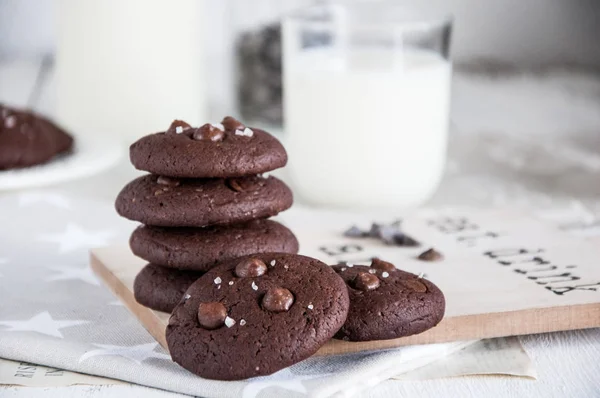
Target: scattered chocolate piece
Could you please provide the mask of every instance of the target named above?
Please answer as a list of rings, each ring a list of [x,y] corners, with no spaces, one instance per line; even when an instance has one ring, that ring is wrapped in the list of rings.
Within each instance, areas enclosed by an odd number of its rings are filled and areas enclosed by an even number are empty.
[[[177,179],[164,176],[158,176],[157,181],[158,184],[172,187],[176,187],[180,185],[180,180]]]
[[[396,268],[392,263],[381,260],[377,258],[373,258],[371,263],[371,267],[375,269],[390,272],[396,270]]]
[[[221,123],[227,131],[243,130],[247,127],[246,126],[236,119],[230,116],[226,116],[222,121]]]
[[[184,121],[180,120],[174,120],[171,124],[167,131],[167,133],[172,134],[179,134],[186,130],[190,129],[193,127]]]
[[[419,260],[432,262],[439,261],[443,260],[443,255],[439,252],[434,249],[435,248],[430,248],[422,253],[417,257]]]
[[[256,277],[261,276],[266,273],[267,269],[266,264],[262,261],[258,259],[254,258],[249,258],[241,261],[235,268],[235,275],[241,278],[252,277]]]
[[[371,227],[367,234],[365,235],[367,236],[375,238],[381,238],[381,225],[376,223],[372,223]]]
[[[408,288],[409,288],[414,291],[419,293],[423,293],[427,292],[427,286],[418,280],[414,278],[410,278],[412,279],[407,279],[401,280],[401,283]]]
[[[369,273],[363,272],[359,272],[353,281],[353,284],[356,289],[364,291],[370,291],[375,289],[379,287],[380,283],[379,279],[376,275]]]
[[[349,237],[355,238],[368,236],[368,235],[355,225],[353,225],[343,233],[344,236]]]
[[[224,137],[224,130],[222,130],[217,126],[207,123],[197,129],[192,136],[194,140],[199,140],[197,141],[204,140],[211,141],[215,142],[222,141]]]
[[[420,246],[420,243],[411,237],[403,233],[398,233],[398,234],[394,236],[393,243],[394,243],[398,246],[409,247],[416,247]]]
[[[210,330],[215,329],[220,327],[224,324],[227,317],[227,311],[225,307],[222,303],[216,302],[211,302],[207,303],[200,303],[198,309],[198,315],[197,317],[200,325],[204,328]]]
[[[397,220],[389,224],[384,224],[372,223],[369,231],[363,231],[354,225],[344,232],[344,236],[351,237],[369,237],[379,239],[386,244],[408,247],[420,246],[420,243],[415,240],[401,231],[400,228],[402,222],[401,220]]]
[[[294,296],[289,290],[284,288],[277,287],[275,288],[270,288],[265,295],[262,300],[262,304],[263,308],[269,311],[274,312],[281,312],[288,311],[292,305],[294,301]]]
[[[386,225],[380,225],[378,231],[379,235],[378,236],[383,242],[390,245],[395,243],[395,238],[400,234],[402,234],[397,227],[390,226]]]

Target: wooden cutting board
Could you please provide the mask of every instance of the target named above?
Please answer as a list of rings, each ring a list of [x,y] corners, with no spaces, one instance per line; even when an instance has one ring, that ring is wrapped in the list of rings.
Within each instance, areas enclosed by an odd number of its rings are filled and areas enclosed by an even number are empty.
[[[520,214],[498,210],[493,211],[461,209],[439,211],[424,210],[403,218],[402,230],[422,244],[419,248],[390,246],[371,238],[347,238],[341,233],[355,223],[367,229],[374,217],[300,209],[287,212],[280,220],[294,231],[300,241],[302,254],[318,258],[329,264],[345,261],[366,264],[371,257],[378,257],[393,262],[400,268],[416,273],[423,273],[443,290],[447,301],[446,316],[438,326],[418,335],[398,339],[357,343],[333,340],[321,348],[316,355],[331,355],[388,348],[406,345],[436,343],[589,328],[600,327],[600,249],[584,239],[571,236],[550,225]],[[169,315],[151,310],[136,303],[133,294],[133,279],[145,263],[131,254],[126,245],[92,250],[91,265],[95,273],[138,319],[162,346],[166,348],[165,329]],[[444,254],[444,261],[426,263],[415,258],[418,253],[432,246]],[[380,217],[375,220],[391,223],[399,217]]]

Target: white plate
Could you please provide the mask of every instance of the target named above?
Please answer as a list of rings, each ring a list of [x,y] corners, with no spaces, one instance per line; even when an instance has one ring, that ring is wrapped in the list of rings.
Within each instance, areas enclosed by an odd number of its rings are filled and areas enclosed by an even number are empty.
[[[19,169],[0,171],[0,191],[13,190],[51,185],[63,182],[90,176],[97,174],[115,165],[123,155],[123,148],[121,143],[109,137],[98,135],[89,135],[85,136],[75,136],[75,147],[71,154],[60,157],[42,165]]]

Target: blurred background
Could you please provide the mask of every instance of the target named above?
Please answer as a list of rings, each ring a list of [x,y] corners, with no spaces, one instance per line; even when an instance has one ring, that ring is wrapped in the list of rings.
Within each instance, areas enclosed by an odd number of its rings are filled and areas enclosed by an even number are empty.
[[[282,100],[282,56],[280,20],[291,11],[316,2],[297,0],[207,0],[171,2],[126,0],[105,2],[103,7],[67,0],[0,0],[0,101],[16,106],[28,106],[56,118],[77,134],[102,134],[128,143],[141,134],[164,130],[173,118],[187,118],[196,124],[234,114],[247,124],[267,129],[280,136],[293,156],[297,140],[287,143]],[[450,58],[453,66],[451,90],[448,157],[444,167],[444,177],[434,196],[416,202],[447,205],[460,204],[547,206],[561,203],[595,213],[600,189],[595,183],[600,167],[600,46],[600,3],[593,0],[506,0],[501,2],[474,0],[403,0],[394,3],[432,13],[453,15]],[[87,60],[102,59],[103,45],[114,47],[131,40],[143,40],[135,32],[152,32],[139,54],[122,54],[123,68],[152,71],[130,81],[130,91],[153,99],[167,114],[143,117],[144,109],[117,109],[122,122],[120,128],[108,117],[109,125],[91,121],[99,104],[76,104],[78,92],[93,87],[69,87],[69,76],[75,76],[82,66],[56,56],[62,48],[86,52]],[[190,90],[168,90],[172,82],[189,85]],[[103,85],[110,81],[109,67],[105,67]],[[112,79],[116,88],[128,83],[119,78]],[[66,98],[68,110],[61,109],[61,95]],[[112,21],[112,28],[100,28],[101,22]],[[142,16],[153,14],[151,26]],[[157,84],[162,73],[171,77]],[[409,133],[404,139],[408,146],[413,139]],[[310,191],[299,194],[311,201]],[[154,90],[144,82],[155,80]],[[143,95],[138,87],[148,88]],[[397,170],[385,178],[400,174]]]
[[[579,66],[593,69],[600,66],[600,49],[597,45],[597,39],[600,35],[600,4],[593,0],[506,0],[501,2],[469,0],[397,0],[401,3],[435,11],[454,14],[455,22],[452,49],[452,59],[457,64],[495,64],[499,67],[546,67],[550,65]],[[277,21],[286,12],[314,2],[305,0],[256,0],[251,2],[243,0],[200,0],[203,4],[195,18],[201,29],[197,39],[199,44],[204,46],[205,72],[210,103],[217,113],[230,109],[235,102],[233,73],[235,61],[233,48],[236,38],[245,31],[254,30]],[[58,31],[56,16],[61,2],[57,0],[0,0],[0,54],[3,58],[52,56],[56,51]],[[165,25],[178,23],[164,20]],[[132,21],[132,30],[136,24]]]

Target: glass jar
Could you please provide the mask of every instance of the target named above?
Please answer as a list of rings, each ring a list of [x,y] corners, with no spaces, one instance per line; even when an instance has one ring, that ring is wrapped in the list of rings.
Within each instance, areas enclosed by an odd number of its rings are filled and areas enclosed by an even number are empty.
[[[299,0],[254,0],[250,2],[246,0],[233,0],[232,13],[237,33],[233,45],[235,76],[234,89],[238,113],[244,122],[260,127],[271,129],[282,125],[283,114],[282,99],[282,62],[281,19],[283,15],[308,4],[313,1]]]

